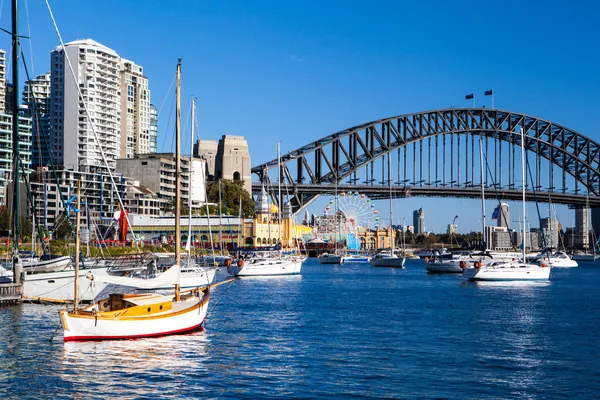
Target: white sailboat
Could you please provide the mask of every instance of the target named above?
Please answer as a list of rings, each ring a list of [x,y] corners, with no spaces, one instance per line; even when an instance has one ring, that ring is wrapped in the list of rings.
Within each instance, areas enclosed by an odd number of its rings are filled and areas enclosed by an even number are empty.
[[[523,220],[522,241],[522,259],[508,262],[494,262],[487,264],[483,264],[479,262],[475,262],[473,266],[466,267],[463,271],[463,276],[469,280],[478,281],[548,281],[550,276],[551,268],[544,264],[538,265],[527,263],[525,253],[526,242],[525,231],[525,154],[523,129],[521,129],[522,189],[522,216]],[[480,137],[480,144],[482,191],[484,183],[483,154],[482,142]],[[485,209],[483,195],[482,194],[483,222],[485,228]],[[482,234],[485,235],[485,229]]]
[[[59,311],[64,333],[64,341],[121,339],[143,338],[185,333],[201,328],[207,314],[210,295],[210,287],[195,289],[182,293],[180,287],[181,238],[180,223],[180,195],[181,181],[180,140],[180,81],[181,59],[177,65],[176,108],[176,154],[175,265],[156,279],[175,287],[175,295],[141,294],[114,294],[85,308],[79,308],[76,296],[73,311],[63,310]],[[127,284],[133,287],[153,286],[157,285],[156,281],[146,279],[132,280],[128,278],[107,276],[102,278],[105,282],[116,283],[116,280],[128,279]],[[75,262],[76,272],[79,265]]]
[[[282,234],[281,236],[282,229],[281,210],[278,210],[279,238],[279,250],[278,255],[274,256],[267,254],[260,255],[247,259],[239,259],[227,267],[227,272],[231,275],[238,277],[260,276],[295,275],[300,274],[303,260],[298,257],[282,257]],[[281,203],[281,177],[280,154],[280,142],[277,143],[278,163],[278,167],[279,203]],[[284,211],[287,216],[291,218],[291,205],[287,204]]]
[[[388,168],[389,190],[389,203],[390,231],[391,251],[381,251],[371,258],[369,262],[372,266],[381,267],[390,267],[403,268],[405,263],[404,251],[402,257],[398,257],[395,253],[395,241],[393,233],[393,221],[392,198],[392,188],[391,165],[390,155],[388,155]]]

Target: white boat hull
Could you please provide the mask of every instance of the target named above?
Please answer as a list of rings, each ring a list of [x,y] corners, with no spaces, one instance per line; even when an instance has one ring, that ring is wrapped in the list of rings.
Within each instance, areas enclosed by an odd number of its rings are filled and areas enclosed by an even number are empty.
[[[463,271],[460,265],[460,261],[450,261],[446,262],[438,262],[428,263],[426,269],[428,272],[437,273],[462,273]]]
[[[110,340],[119,339],[132,339],[154,337],[187,333],[201,328],[207,314],[209,294],[202,296],[191,296],[179,302],[172,302],[173,309],[166,312],[157,312],[153,310],[147,315],[126,316],[125,310],[115,311],[111,317],[103,316],[98,318],[92,310],[96,305],[91,306],[76,314],[63,310],[59,311],[64,332],[64,341]],[[149,310],[153,304],[148,304]]]
[[[372,266],[381,267],[390,267],[403,268],[404,266],[404,259],[400,257],[392,257],[378,258],[374,257],[369,261]]]
[[[67,256],[63,256],[52,259],[46,260],[24,260],[22,266],[23,264],[23,270],[29,273],[50,272],[60,271],[64,270],[69,267],[72,261],[71,257]]]
[[[323,256],[319,257],[319,263],[322,264],[342,264],[343,259],[342,256],[336,255],[325,255],[327,256]]]
[[[28,274],[24,274],[23,281],[23,299],[32,301],[61,303],[72,302],[74,299],[74,284],[75,270],[65,270],[63,271]],[[79,270],[78,283],[79,300],[83,302],[91,302],[108,284],[93,279],[93,275],[108,275],[107,268],[95,268],[97,269]]]
[[[343,263],[346,264],[368,264],[370,260],[370,257],[363,257],[357,256],[359,257],[346,257],[343,259]]]
[[[518,263],[501,266],[485,266],[485,265],[478,269],[472,267],[466,268],[463,272],[463,276],[469,280],[480,281],[549,281],[551,268],[538,266],[520,266]]]
[[[253,260],[257,262],[253,262],[251,259],[246,261],[242,267],[235,265],[231,265],[226,269],[230,275],[243,277],[244,276],[266,276],[289,275],[296,275],[301,273],[302,261],[298,260],[275,259],[271,260]]]

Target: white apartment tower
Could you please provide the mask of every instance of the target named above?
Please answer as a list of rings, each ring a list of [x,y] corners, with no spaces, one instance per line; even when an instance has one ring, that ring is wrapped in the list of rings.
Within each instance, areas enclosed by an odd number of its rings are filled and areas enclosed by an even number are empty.
[[[121,110],[120,76],[120,58],[115,51],[90,39],[72,41],[51,51],[51,76],[50,127],[51,145],[56,163],[66,168],[84,172],[92,172],[107,167],[103,161],[101,149],[94,135],[94,131],[106,157],[109,168],[115,169],[116,159],[120,157]],[[75,80],[64,53],[67,54],[76,75]]]
[[[120,66],[121,88],[121,137],[120,158],[133,158],[135,154],[147,154],[157,147],[151,144],[153,133],[151,129],[151,121],[150,92],[148,88],[148,80],[143,74],[143,68],[129,60],[121,59]]]
[[[48,156],[48,151],[44,145],[43,134],[49,135],[48,114],[49,110],[51,79],[49,72],[38,76],[30,81],[26,81],[23,90],[22,101],[27,107],[24,112],[25,115],[32,118],[32,162],[34,167],[49,164]]]
[[[5,112],[6,106],[5,94],[6,88],[6,52],[0,48],[0,112]]]

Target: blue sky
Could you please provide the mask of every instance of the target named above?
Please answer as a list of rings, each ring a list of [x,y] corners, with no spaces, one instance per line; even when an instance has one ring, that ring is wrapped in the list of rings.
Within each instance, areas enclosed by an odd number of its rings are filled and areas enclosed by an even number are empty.
[[[468,1],[371,2],[315,1],[101,1],[54,0],[50,2],[64,41],[91,38],[114,49],[123,57],[142,65],[149,80],[153,103],[163,107],[160,116],[159,150],[172,150],[172,84],[177,58],[183,58],[183,104],[196,95],[201,136],[213,140],[224,134],[243,134],[249,142],[253,166],[276,157],[276,140],[281,140],[283,153],[334,132],[379,118],[451,106],[470,106],[463,96],[474,91],[478,105],[491,103],[480,95],[489,88],[494,88],[496,107],[530,114],[557,122],[599,141],[594,119],[600,109],[598,5],[591,1],[510,1],[496,2]],[[457,213],[461,232],[480,227],[477,200],[467,201],[413,198],[397,202],[395,216],[412,220],[412,209],[425,208],[428,230],[441,231]],[[48,71],[49,53],[59,43],[44,2],[38,1],[21,2],[21,33],[26,36],[30,25],[32,40],[23,42],[28,65],[32,46],[34,73],[39,74]],[[3,1],[0,25],[10,30],[10,2]],[[558,206],[559,219],[571,226],[572,212]],[[9,39],[6,34],[0,46],[9,49]],[[324,206],[319,203],[311,211],[319,214]],[[388,210],[383,201],[379,209]]]

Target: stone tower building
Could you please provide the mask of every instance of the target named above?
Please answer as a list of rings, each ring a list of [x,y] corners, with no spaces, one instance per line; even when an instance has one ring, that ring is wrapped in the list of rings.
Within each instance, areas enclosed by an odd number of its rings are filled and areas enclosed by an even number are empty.
[[[209,178],[212,176],[215,179],[226,179],[234,181],[243,181],[245,189],[252,194],[251,169],[249,150],[247,142],[243,136],[223,135],[219,141],[199,140],[194,147],[194,154],[203,158],[207,161],[207,166]]]

